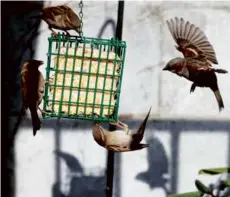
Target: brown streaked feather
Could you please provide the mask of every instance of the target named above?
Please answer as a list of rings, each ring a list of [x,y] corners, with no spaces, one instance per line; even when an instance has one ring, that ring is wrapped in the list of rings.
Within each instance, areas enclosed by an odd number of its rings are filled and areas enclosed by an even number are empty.
[[[214,72],[223,74],[228,73],[228,71],[223,69],[216,69],[210,66],[210,64],[206,61],[202,59],[194,58],[186,58],[187,67],[189,67],[198,72]]]
[[[67,6],[61,5],[63,6],[56,6],[44,8],[43,9],[44,12],[50,12],[55,15],[58,15],[65,14],[67,10],[72,10]]]
[[[218,64],[218,61],[217,61],[215,52],[213,47],[204,33],[201,29],[188,21],[185,22],[183,18],[178,19],[180,18],[175,17],[175,19],[166,20],[167,25],[172,36],[175,41],[179,46],[176,48],[183,53],[184,57],[196,57],[203,58],[211,63]]]
[[[43,20],[45,20],[51,28],[54,28],[62,30],[69,30],[73,29],[74,30],[78,28],[80,28],[80,20],[77,14],[70,8],[67,6],[63,5],[61,6],[57,6],[44,8],[43,11]]]
[[[26,110],[28,106],[26,104],[26,96],[27,94],[26,81],[24,73],[22,73],[20,82],[21,84],[21,94],[22,102],[25,108]]]

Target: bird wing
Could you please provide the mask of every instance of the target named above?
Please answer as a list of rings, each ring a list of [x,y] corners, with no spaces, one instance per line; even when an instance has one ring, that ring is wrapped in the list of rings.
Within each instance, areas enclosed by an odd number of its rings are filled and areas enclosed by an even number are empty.
[[[193,69],[192,70],[198,73],[199,72],[208,72],[212,70],[212,68],[210,68],[210,67],[206,65],[195,64],[191,64],[187,66],[189,69],[189,70]]]
[[[71,9],[67,11],[67,15],[72,22],[76,23],[76,22],[80,24],[80,20],[78,15]]]
[[[38,106],[41,102],[43,98],[44,94],[45,84],[45,80],[41,72],[39,70],[39,80],[38,95],[38,104],[37,102]]]
[[[103,128],[98,124],[94,124],[93,127],[93,136],[95,140],[99,145],[104,146],[105,146],[105,137],[104,132],[105,132]]]
[[[55,15],[60,15],[64,14],[69,10],[70,10],[72,9],[67,6],[62,5],[60,6],[56,6],[44,8],[43,11],[51,13]]]
[[[187,62],[187,64],[186,68],[190,71],[188,72],[192,75],[199,75],[199,74],[212,71],[213,69],[208,62],[202,59],[196,58],[187,58],[186,60]]]
[[[27,72],[28,74],[27,70],[23,64],[21,71],[20,85],[21,87],[21,94],[22,100],[24,107],[28,107],[26,106],[27,90],[27,86],[26,82]]]
[[[215,52],[213,47],[204,33],[200,28],[195,26],[195,25],[190,23],[189,21],[185,22],[183,18],[178,19],[176,16],[175,19],[166,20],[167,25],[173,38],[178,45],[177,50],[178,50],[183,53],[184,57],[196,57],[203,58],[211,63],[218,64],[218,63]]]
[[[57,6],[44,8],[43,10],[44,14],[43,18],[49,22],[50,24],[54,24],[55,25],[58,21],[58,23],[62,22],[63,19],[69,10],[72,10],[67,6],[61,5],[63,6]]]
[[[151,109],[151,106],[149,110],[149,111],[145,118],[140,125],[136,133],[132,134],[132,136],[133,140],[137,143],[141,142],[143,138],[146,126],[150,113]]]
[[[45,8],[43,9],[44,15],[43,17],[48,23],[53,25],[53,26],[65,28],[74,28],[72,29],[79,28],[80,26],[80,20],[78,16],[72,9],[67,6],[63,5],[59,6]]]

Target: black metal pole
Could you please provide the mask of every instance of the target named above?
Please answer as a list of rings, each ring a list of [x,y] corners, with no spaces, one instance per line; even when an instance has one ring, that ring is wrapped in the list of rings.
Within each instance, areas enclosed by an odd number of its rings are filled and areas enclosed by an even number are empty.
[[[119,1],[118,6],[118,12],[117,21],[116,34],[116,38],[121,41],[122,39],[122,35],[123,23],[124,7],[124,1]]]
[[[113,186],[114,168],[114,152],[110,151],[108,151],[107,162],[107,174],[106,191],[106,197],[112,197],[113,193]],[[119,1],[118,4],[118,13],[117,18],[116,35],[116,39],[120,40],[121,42],[122,38],[122,31],[123,23],[124,5],[124,1]],[[109,124],[109,131],[113,131],[116,130],[116,126]]]

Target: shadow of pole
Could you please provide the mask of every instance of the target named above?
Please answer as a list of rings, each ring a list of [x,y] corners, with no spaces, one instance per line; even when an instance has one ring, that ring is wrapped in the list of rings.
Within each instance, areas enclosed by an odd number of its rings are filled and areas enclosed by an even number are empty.
[[[172,122],[171,125],[171,133],[173,133],[171,140],[171,154],[172,158],[171,163],[171,187],[170,191],[172,195],[173,194],[177,192],[178,178],[178,160],[179,146],[180,134],[178,126],[174,123],[176,122]]]
[[[229,129],[229,131],[228,131],[228,150],[230,152],[230,129]],[[228,166],[230,166],[230,154],[228,155]],[[229,127],[230,128],[230,127]]]
[[[55,147],[55,152],[60,152],[61,142],[61,127],[60,118],[58,118],[56,123],[56,127],[54,131]],[[55,172],[56,172],[55,174],[56,178],[55,176],[56,181],[55,184],[55,188],[59,190],[58,191],[60,191],[61,175],[60,158],[56,153],[55,156]],[[61,193],[59,193],[55,192],[54,194],[53,192],[53,197],[62,197]],[[54,190],[56,191],[58,190]]]

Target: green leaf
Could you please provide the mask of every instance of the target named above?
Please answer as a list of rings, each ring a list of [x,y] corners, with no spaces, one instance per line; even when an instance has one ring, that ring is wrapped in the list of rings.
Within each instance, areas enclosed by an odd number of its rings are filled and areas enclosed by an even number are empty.
[[[194,192],[190,192],[179,194],[174,194],[167,197],[200,197],[201,195],[202,194],[198,191]]]
[[[199,174],[203,174],[214,175],[224,173],[230,173],[230,168],[212,168],[210,169],[201,169],[199,172]]]
[[[195,180],[195,184],[198,190],[202,193],[210,194],[212,192],[211,189],[204,185],[201,181],[197,180]]]
[[[226,187],[230,187],[230,180],[224,180],[223,183],[224,186]]]

